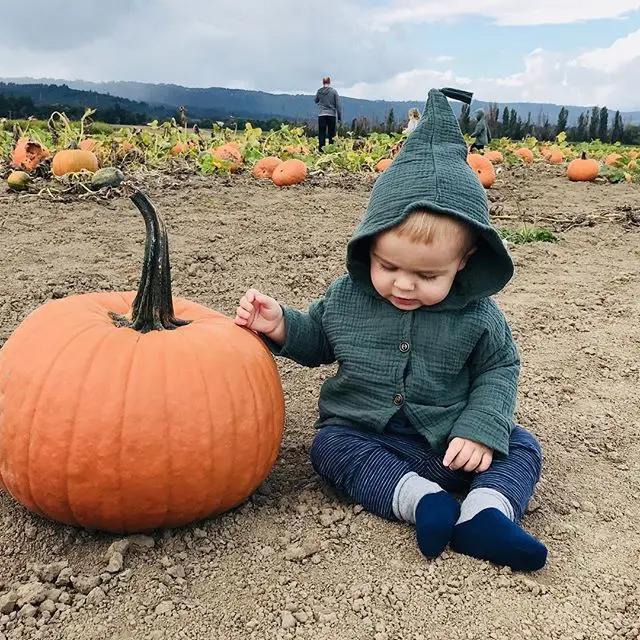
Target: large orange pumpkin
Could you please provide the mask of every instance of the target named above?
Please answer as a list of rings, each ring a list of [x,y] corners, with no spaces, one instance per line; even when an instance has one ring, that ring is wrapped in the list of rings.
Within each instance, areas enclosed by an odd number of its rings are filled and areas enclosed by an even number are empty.
[[[212,153],[216,157],[222,160],[224,160],[230,163],[230,171],[235,172],[239,169],[243,161],[243,157],[235,143],[226,143],[214,149]]]
[[[575,181],[592,181],[599,175],[600,167],[599,163],[593,159],[588,159],[585,152],[582,152],[581,157],[573,160],[569,164],[567,168],[567,175],[570,180]]]
[[[527,164],[533,163],[533,153],[530,148],[523,147],[516,150],[515,153]]]
[[[617,153],[610,153],[612,154],[608,154],[605,158],[605,164],[610,165],[615,165],[622,157],[622,155]]]
[[[564,160],[564,156],[562,152],[558,149],[552,149],[546,157],[549,163],[554,164],[561,164]]]
[[[496,150],[490,150],[492,151],[487,151],[484,155],[490,162],[495,163],[503,163],[503,156],[501,152]]]
[[[486,188],[490,188],[496,180],[496,173],[492,162],[484,156],[479,154],[467,154],[467,163],[473,168],[482,184]]]
[[[230,318],[188,300],[172,299],[167,237],[163,220],[139,191],[131,197],[145,218],[148,234],[139,292],[82,294],[48,302],[26,317],[0,350],[0,482],[15,499],[34,512],[68,524],[116,532],[134,532],[181,525],[228,510],[244,501],[268,475],[277,457],[283,429],[284,400],[276,363],[258,336],[235,325]]]
[[[300,159],[289,159],[276,166],[272,174],[272,182],[278,186],[291,186],[302,182],[306,179],[307,173],[307,167]]]
[[[268,156],[259,160],[254,166],[252,173],[253,177],[258,179],[267,178],[271,178],[276,167],[282,163],[282,160],[273,156]]]
[[[98,159],[92,151],[77,149],[68,149],[59,151],[54,155],[51,166],[52,173],[56,176],[60,176],[85,170],[95,173],[99,167]]]
[[[26,138],[21,138],[18,141],[12,153],[11,166],[16,169],[22,169],[26,171],[31,171],[35,170],[41,161],[49,157],[50,153],[46,146],[36,141]]]

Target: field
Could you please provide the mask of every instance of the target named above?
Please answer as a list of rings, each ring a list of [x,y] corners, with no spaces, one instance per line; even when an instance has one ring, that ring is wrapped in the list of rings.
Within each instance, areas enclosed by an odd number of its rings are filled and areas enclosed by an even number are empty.
[[[319,386],[333,368],[308,369],[280,360],[287,414],[283,447],[272,474],[247,503],[230,513],[185,528],[125,539],[55,524],[30,514],[0,491],[0,639],[35,638],[83,640],[145,638],[411,640],[459,639],[628,640],[640,637],[640,412],[637,397],[640,380],[640,200],[635,183],[569,183],[562,167],[540,164],[530,167],[504,166],[489,193],[495,222],[502,227],[542,226],[557,232],[558,242],[510,245],[518,274],[498,299],[513,328],[524,364],[516,419],[540,438],[545,452],[545,473],[523,524],[550,547],[548,567],[534,575],[517,574],[448,551],[433,563],[420,556],[410,526],[381,521],[332,493],[316,476],[308,460]],[[344,269],[344,247],[364,209],[375,173],[312,175],[304,184],[282,189],[247,175],[182,175],[146,172],[139,181],[166,218],[171,242],[174,293],[231,315],[244,289],[255,285],[286,303],[303,308]],[[130,290],[137,286],[144,239],[143,223],[128,198],[1,194],[0,203],[0,347],[25,315],[51,298],[97,290]],[[21,603],[11,604],[11,593],[20,593]],[[116,551],[123,551],[124,565],[120,566]]]

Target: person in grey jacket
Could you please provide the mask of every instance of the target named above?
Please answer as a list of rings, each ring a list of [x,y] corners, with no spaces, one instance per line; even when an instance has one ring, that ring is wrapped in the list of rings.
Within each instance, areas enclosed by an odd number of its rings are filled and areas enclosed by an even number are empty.
[[[323,86],[316,92],[315,101],[319,105],[318,118],[319,142],[319,149],[321,152],[327,140],[332,145],[336,132],[336,122],[342,122],[342,110],[339,96],[336,90],[330,86],[331,81],[329,77],[324,77],[322,82]]]
[[[476,149],[481,152],[491,139],[491,134],[487,125],[484,109],[480,109],[475,112],[476,122],[476,127],[470,137],[476,138],[470,148],[470,152]]]

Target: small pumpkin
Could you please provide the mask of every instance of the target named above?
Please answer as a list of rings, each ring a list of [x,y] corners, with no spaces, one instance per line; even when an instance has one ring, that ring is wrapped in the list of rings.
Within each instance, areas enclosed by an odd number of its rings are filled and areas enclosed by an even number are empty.
[[[230,171],[235,172],[239,169],[243,161],[243,157],[236,144],[234,143],[227,143],[217,147],[213,150],[213,154],[216,158],[230,162]]]
[[[640,153],[639,153],[635,151],[631,151],[627,154],[630,159],[637,159],[640,157]]]
[[[500,151],[494,150],[485,152],[484,157],[486,158],[491,162],[495,164],[503,162],[503,155]]]
[[[532,150],[526,147],[522,147],[517,149],[516,149],[515,153],[527,164],[533,163],[533,154]]]
[[[170,155],[180,155],[184,154],[187,150],[188,149],[187,145],[184,144],[180,142],[176,142],[176,143],[170,150]]]
[[[306,179],[307,173],[307,167],[300,159],[289,159],[276,166],[272,174],[272,182],[278,186],[291,186],[302,182]]]
[[[258,179],[271,178],[275,168],[282,163],[282,160],[273,156],[268,156],[259,160],[254,166],[252,172],[253,177]]]
[[[604,161],[606,165],[610,166],[615,165],[618,161],[622,159],[622,155],[617,153],[611,153],[606,156]]]
[[[18,191],[27,189],[30,181],[30,177],[29,174],[23,171],[12,171],[8,177],[7,182],[8,186],[11,190]]]
[[[375,166],[376,173],[377,172],[384,172],[391,164],[393,160],[388,158],[386,159],[381,159]]]
[[[139,292],[105,292],[71,296],[47,302],[24,319],[0,350],[0,483],[20,504],[37,513],[67,524],[106,531],[129,533],[182,525],[229,510],[244,501],[267,477],[279,452],[284,420],[284,400],[278,369],[268,349],[253,332],[240,328],[226,316],[185,299],[172,299],[167,235],[164,221],[141,192],[130,197],[145,219],[147,238]]]
[[[118,147],[117,155],[122,158],[131,152],[135,152],[136,148],[131,142],[127,141],[122,141]]]
[[[552,151],[548,145],[542,145],[540,148],[540,154],[546,159],[547,159],[551,156],[552,152]]]
[[[86,151],[90,151],[94,152],[98,149],[99,145],[98,141],[94,139],[88,138],[84,138],[86,139],[81,140],[78,146],[79,149]]]
[[[305,155],[309,155],[310,151],[308,147],[304,146],[285,146],[284,151],[291,154]]]
[[[552,149],[547,157],[548,162],[552,164],[561,164],[564,160],[564,156],[561,151],[557,149]]]
[[[599,175],[600,169],[599,163],[593,159],[588,159],[585,152],[582,152],[581,157],[573,160],[568,164],[567,171],[568,178],[573,181],[592,181]]]
[[[78,149],[68,149],[59,151],[54,155],[51,166],[52,173],[56,176],[63,176],[70,173],[75,173],[84,170],[94,173],[99,167],[98,160],[94,152]]]
[[[34,171],[41,162],[49,157],[50,153],[46,146],[29,138],[20,138],[12,152],[11,166],[16,169],[21,169],[27,171]]]
[[[470,166],[474,170],[483,186],[486,188],[490,188],[495,181],[496,177],[495,169],[491,161],[483,155],[471,153],[467,155],[467,161]]]

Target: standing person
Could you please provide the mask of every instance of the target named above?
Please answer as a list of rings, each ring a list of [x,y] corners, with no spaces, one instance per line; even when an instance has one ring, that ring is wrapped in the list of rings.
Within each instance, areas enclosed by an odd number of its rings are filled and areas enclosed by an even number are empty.
[[[476,149],[481,152],[489,143],[491,137],[485,117],[485,113],[483,109],[480,109],[475,112],[476,122],[476,126],[471,136],[475,139],[470,148],[470,152]]]
[[[336,122],[342,122],[342,110],[339,96],[336,90],[330,86],[331,81],[329,76],[323,78],[322,82],[323,86],[316,92],[315,101],[319,106],[318,117],[319,141],[319,149],[321,152],[328,138],[328,144],[332,144],[336,133]]]
[[[415,130],[420,120],[420,111],[416,108],[411,108],[408,112],[408,121],[407,125],[403,130],[403,134],[407,135]]]
[[[258,333],[274,353],[311,367],[338,361],[337,373],[325,381],[320,392],[318,430],[309,453],[315,470],[350,499],[380,517],[414,523],[419,550],[428,558],[438,557],[449,543],[455,551],[523,571],[539,570],[546,563],[547,548],[519,525],[541,473],[543,453],[533,434],[513,422],[521,360],[506,319],[492,297],[513,277],[514,265],[490,219],[486,193],[467,161],[467,146],[446,96],[471,102],[471,94],[451,89],[431,90],[423,116],[396,159],[374,184],[365,216],[347,246],[347,274],[337,278],[305,314],[251,288],[241,299],[236,312],[236,323]],[[461,505],[455,497],[466,493]]]

